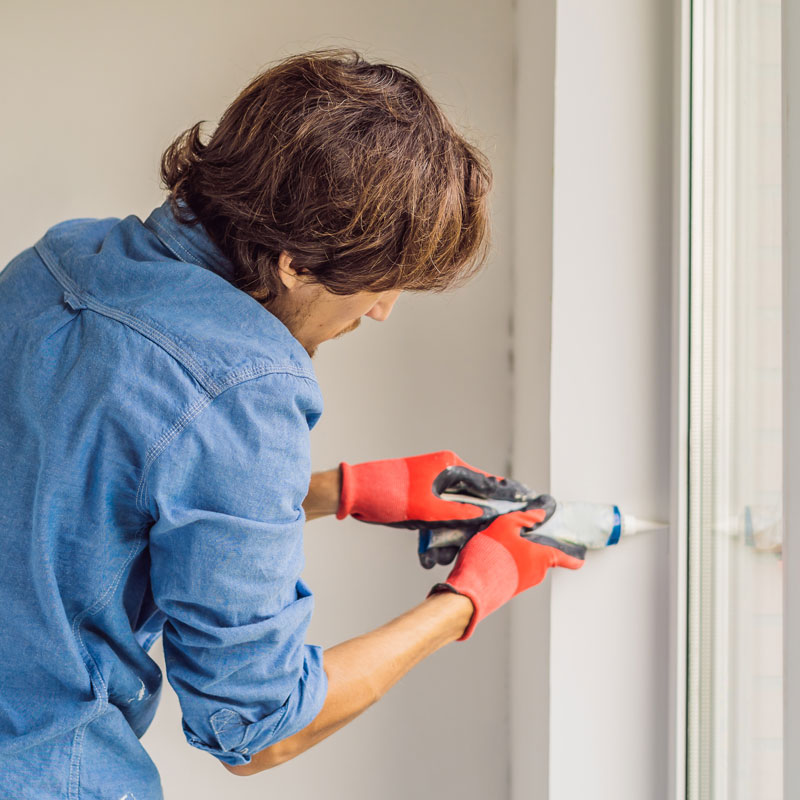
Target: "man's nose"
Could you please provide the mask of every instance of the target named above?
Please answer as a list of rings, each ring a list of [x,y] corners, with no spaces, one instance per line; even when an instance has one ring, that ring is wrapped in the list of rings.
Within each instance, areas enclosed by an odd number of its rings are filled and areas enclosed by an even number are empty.
[[[364,315],[378,321],[383,321],[388,318],[395,303],[402,292],[399,290],[394,290],[387,293],[377,301],[369,311]]]

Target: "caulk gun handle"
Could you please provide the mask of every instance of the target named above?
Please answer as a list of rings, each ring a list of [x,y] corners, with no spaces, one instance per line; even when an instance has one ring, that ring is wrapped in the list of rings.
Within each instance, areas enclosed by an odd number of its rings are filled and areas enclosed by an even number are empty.
[[[474,535],[475,531],[456,529],[420,529],[418,540],[418,555],[420,563],[424,568],[429,569],[436,565],[446,565],[452,563],[462,546]]]

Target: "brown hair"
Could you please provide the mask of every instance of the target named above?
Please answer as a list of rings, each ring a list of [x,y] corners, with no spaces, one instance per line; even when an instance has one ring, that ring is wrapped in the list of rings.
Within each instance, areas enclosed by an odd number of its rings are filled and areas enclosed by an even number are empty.
[[[417,80],[405,70],[384,63],[370,63],[353,50],[322,50],[293,56],[260,73],[228,107],[207,144],[201,141],[200,122],[179,136],[162,155],[161,174],[176,213],[183,222],[199,221],[236,268],[235,284],[265,302],[283,290],[276,270],[279,253],[287,250],[298,273],[308,275],[335,294],[395,289],[443,290],[462,283],[483,265],[488,239],[487,196],[491,186],[491,171],[483,154],[461,137]]]

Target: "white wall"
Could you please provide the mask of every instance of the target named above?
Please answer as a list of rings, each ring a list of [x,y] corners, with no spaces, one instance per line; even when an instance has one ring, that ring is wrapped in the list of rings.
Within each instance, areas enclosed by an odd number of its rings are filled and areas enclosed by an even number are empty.
[[[659,0],[616,0],[599,5],[560,0],[557,23],[551,427],[551,488],[557,498],[612,502],[644,518],[665,520],[669,517],[671,272],[672,88],[670,80],[672,8]],[[663,532],[643,535],[592,557],[583,573],[554,575],[551,622],[550,800],[664,797],[667,781],[668,716],[667,693],[669,537]]]
[[[671,273],[672,91],[672,5],[658,0],[617,0],[600,4],[561,0],[556,4],[552,259],[551,279],[537,279],[519,246],[515,251],[514,280],[530,294],[515,297],[515,420],[542,407],[541,398],[527,405],[524,388],[534,374],[549,385],[549,433],[515,441],[515,471],[544,442],[550,489],[558,499],[612,502],[644,518],[669,518]],[[513,607],[512,687],[522,690],[527,676],[543,705],[518,707],[512,798],[665,798],[668,760],[669,536],[647,533],[608,551],[590,554],[581,573],[561,572],[552,575],[549,598],[539,595]],[[552,283],[550,357],[541,357],[542,342],[524,336],[548,335],[523,317],[537,287]],[[519,11],[549,29],[552,3],[530,0]],[[521,26],[518,63],[525,65],[527,48],[536,48],[535,26]],[[547,747],[547,777],[516,762],[526,756],[537,765]],[[529,193],[529,209],[518,205],[517,231],[526,224],[518,215],[542,206]],[[547,117],[552,111],[533,93],[527,100]],[[518,97],[522,115],[526,96]]]
[[[357,0],[335,3],[313,0],[282,4],[235,0],[225,3],[147,0],[126,6],[91,0],[71,3],[4,2],[0,30],[0,96],[4,97],[0,184],[0,264],[31,243],[52,223],[75,216],[146,215],[161,199],[157,176],[158,156],[173,136],[199,119],[214,119],[249,78],[269,60],[314,46],[337,43],[354,46],[412,69],[489,153],[495,172],[495,249],[486,273],[455,296],[403,297],[386,324],[368,323],[350,337],[322,348],[316,363],[327,410],[312,438],[315,465],[321,469],[345,460],[395,456],[448,447],[487,470],[505,470],[510,438],[509,302],[512,96],[512,3],[415,0],[402,4]],[[161,769],[166,798],[273,797],[378,798],[385,800],[453,794],[465,800],[506,797],[508,786],[507,612],[501,611],[485,622],[473,641],[447,648],[420,667],[363,717],[297,761],[244,781],[227,773],[214,759],[184,743],[175,699],[169,689],[145,743]],[[420,601],[440,574],[425,573],[418,567],[413,534],[323,519],[308,526],[306,578],[318,597],[309,641],[329,645],[372,628]]]

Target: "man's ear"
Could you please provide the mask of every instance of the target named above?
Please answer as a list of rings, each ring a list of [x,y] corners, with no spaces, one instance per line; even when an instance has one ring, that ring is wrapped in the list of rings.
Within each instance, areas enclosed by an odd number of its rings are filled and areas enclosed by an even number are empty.
[[[280,279],[284,286],[288,291],[292,291],[301,281],[297,273],[291,264],[292,260],[287,251],[281,251],[278,258],[278,270]]]

